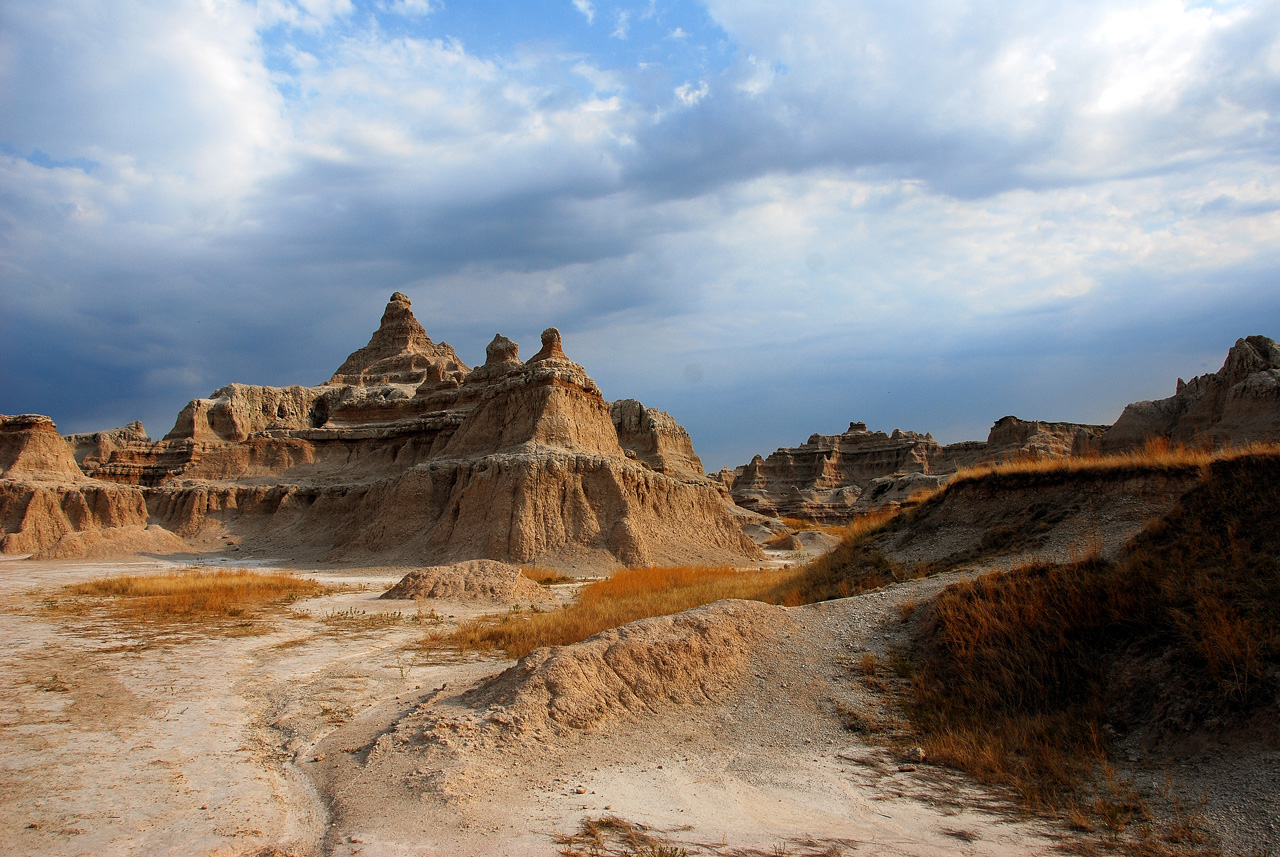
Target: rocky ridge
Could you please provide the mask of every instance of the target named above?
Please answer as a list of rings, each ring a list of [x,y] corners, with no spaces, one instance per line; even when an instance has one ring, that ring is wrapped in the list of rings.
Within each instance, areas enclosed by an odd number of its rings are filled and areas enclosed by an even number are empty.
[[[724,469],[717,474],[739,506],[764,514],[810,519],[825,523],[837,523],[871,509],[902,502],[914,493],[936,489],[961,467],[1031,455],[1087,454],[1106,427],[1022,420],[1008,415],[995,423],[986,442],[963,442],[941,446],[930,434],[895,429],[891,434],[868,430],[865,423],[853,422],[842,435],[813,435],[799,447],[779,448],[766,459],[758,455],[752,461],[733,470]]]
[[[868,432],[864,423],[852,423],[843,435],[814,435],[798,447],[780,448],[766,458],[757,455],[750,463],[716,474],[739,506],[765,515],[803,518],[829,524],[846,521],[858,513],[907,501],[912,494],[941,487],[960,468],[1027,457],[1058,457],[1121,453],[1141,448],[1154,437],[1180,444],[1224,447],[1280,439],[1280,346],[1265,336],[1250,336],[1234,343],[1221,370],[1185,381],[1178,379],[1175,395],[1167,399],[1129,404],[1113,426],[1025,420],[1010,415],[995,421],[986,440],[939,445],[930,434]]]
[[[342,562],[397,558],[419,564],[484,558],[562,566],[751,560],[761,555],[728,514],[721,485],[705,477],[686,433],[660,411],[625,404],[627,454],[612,409],[584,368],[566,357],[558,330],[544,331],[540,352],[521,362],[516,343],[498,334],[488,346],[486,364],[470,371],[447,344],[433,344],[411,313],[408,297],[394,294],[369,345],[353,353],[325,385],[281,388],[233,384],[188,404],[163,440],[151,443],[139,427],[77,438],[83,473],[52,425],[19,425],[5,437],[4,454],[32,463],[55,436],[63,457],[52,464],[70,479],[111,487],[131,486],[146,503],[140,523],[157,524],[202,549],[234,543],[245,551]],[[60,537],[11,512],[5,520],[5,537],[14,536],[10,552],[47,549]]]
[[[1174,396],[1161,400],[1137,402],[1127,406],[1115,424],[1101,436],[1100,445],[1103,452],[1123,451],[1141,446],[1150,438],[1162,438],[1178,443],[1219,447],[1280,439],[1280,346],[1270,338],[1257,335],[1237,340],[1219,371],[1195,377],[1189,382],[1178,379]]]

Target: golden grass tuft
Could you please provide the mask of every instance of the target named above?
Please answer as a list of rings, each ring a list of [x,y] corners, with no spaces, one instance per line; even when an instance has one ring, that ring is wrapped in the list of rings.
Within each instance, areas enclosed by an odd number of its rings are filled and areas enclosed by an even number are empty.
[[[131,575],[103,578],[66,586],[62,590],[66,595],[81,598],[109,599],[111,609],[117,616],[142,622],[240,617],[266,606],[285,603],[326,592],[326,587],[314,581],[281,572],[262,573],[243,569],[213,571],[189,568],[158,575]]]
[[[562,574],[559,570],[539,567],[525,567],[520,570],[522,575],[535,582],[544,585],[573,582],[575,578]]]
[[[903,579],[908,571],[895,565],[876,552],[866,548],[866,541],[890,525],[900,514],[895,508],[871,511],[857,518],[841,530],[842,540],[831,552],[818,557],[804,566],[788,581],[782,585],[776,594],[779,603],[790,607],[838,597],[846,597]]]
[[[500,650],[517,659],[539,647],[565,645],[581,641],[599,632],[645,618],[675,613],[722,599],[745,599],[779,603],[778,592],[800,572],[795,569],[740,570],[730,567],[702,567],[681,566],[628,569],[584,587],[575,603],[547,613],[512,612],[503,616],[472,621],[451,632],[428,636],[427,647],[485,651]]]

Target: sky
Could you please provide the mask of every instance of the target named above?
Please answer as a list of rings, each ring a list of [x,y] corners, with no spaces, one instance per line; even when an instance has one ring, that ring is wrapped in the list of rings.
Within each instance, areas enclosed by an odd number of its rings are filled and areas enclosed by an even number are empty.
[[[0,413],[47,413],[64,433],[99,430],[141,419],[154,438],[168,432],[180,407],[228,383],[317,385],[369,338],[392,291],[404,291],[429,335],[475,366],[495,332],[514,338],[528,357],[552,324],[609,398],[637,398],[683,423],[711,471],[864,420],[871,429],[931,431],[940,442],[983,438],[999,416],[1110,424],[1128,402],[1172,395],[1176,379],[1217,370],[1237,337],[1280,334],[1280,1],[796,0],[544,0],[522,3],[409,0],[0,0]]]

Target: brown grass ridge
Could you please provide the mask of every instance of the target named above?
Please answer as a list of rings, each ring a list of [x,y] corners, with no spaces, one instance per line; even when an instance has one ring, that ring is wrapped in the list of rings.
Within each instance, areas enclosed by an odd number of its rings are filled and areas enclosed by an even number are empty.
[[[1135,819],[1141,808],[1125,784],[1116,782],[1108,757],[1107,732],[1135,727],[1127,718],[1155,718],[1172,703],[1191,717],[1190,729],[1211,720],[1247,717],[1275,699],[1280,679],[1280,527],[1280,449],[1217,454],[1205,462],[1189,459],[1206,474],[1169,515],[1148,527],[1114,563],[1091,558],[1064,565],[1038,564],[992,574],[944,589],[932,607],[913,657],[913,695],[909,709],[931,758],[989,782],[1013,785],[1033,807],[1060,809],[1075,818],[1098,818],[1114,831]]]
[[[517,659],[539,647],[566,645],[587,639],[597,633],[648,617],[668,615],[722,599],[746,599],[780,603],[780,591],[799,573],[798,569],[739,570],[731,567],[681,567],[633,568],[584,586],[577,601],[557,610],[540,613],[514,612],[495,619],[483,619],[467,622],[453,632],[428,636],[427,647],[487,651],[500,650]]]

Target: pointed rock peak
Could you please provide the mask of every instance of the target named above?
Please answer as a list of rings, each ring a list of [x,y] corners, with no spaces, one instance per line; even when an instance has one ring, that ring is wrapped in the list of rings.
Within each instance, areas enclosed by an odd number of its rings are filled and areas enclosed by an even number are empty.
[[[330,380],[329,384],[351,384],[422,383],[429,365],[439,364],[442,372],[467,372],[451,347],[444,343],[434,344],[412,313],[410,298],[397,291],[391,297],[382,316],[379,328],[373,335],[368,345],[351,354]]]
[[[1219,375],[1226,376],[1225,380],[1235,383],[1256,372],[1280,367],[1280,348],[1276,342],[1265,336],[1255,335],[1237,340],[1234,346],[1229,350],[1227,358]]]
[[[561,341],[561,335],[557,328],[551,327],[543,331],[541,335],[542,349],[527,362],[534,363],[550,359],[564,360],[568,361],[567,355],[563,352]]]
[[[496,366],[502,364],[519,364],[518,349],[518,344],[512,340],[500,334],[495,334],[494,338],[486,348],[486,367]]]

